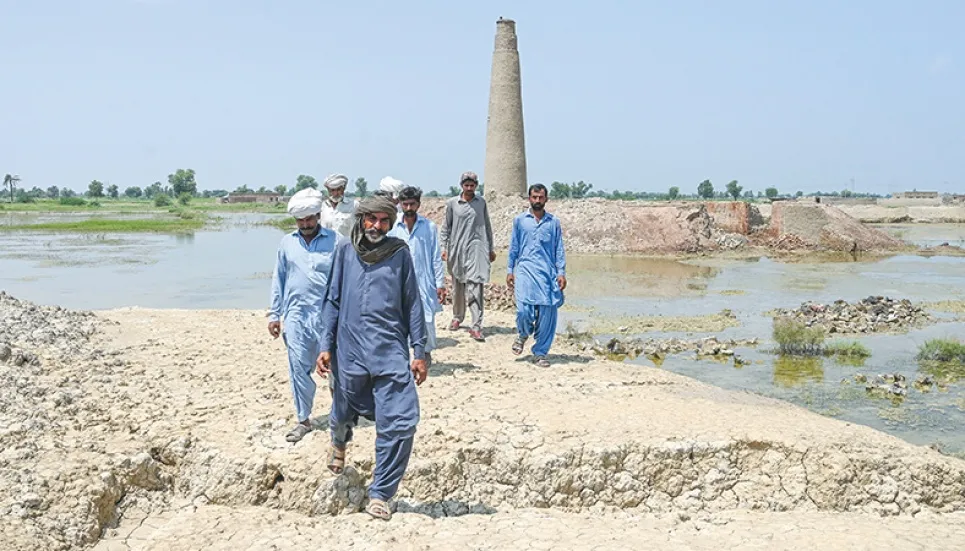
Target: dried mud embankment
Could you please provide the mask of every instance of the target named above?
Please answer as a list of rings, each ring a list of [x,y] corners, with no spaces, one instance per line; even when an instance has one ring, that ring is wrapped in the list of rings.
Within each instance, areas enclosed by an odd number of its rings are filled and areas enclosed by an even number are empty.
[[[965,462],[866,428],[819,416],[783,402],[723,390],[657,369],[634,368],[594,358],[562,342],[554,350],[549,371],[510,355],[512,317],[506,313],[488,313],[487,342],[475,343],[463,332],[440,331],[440,345],[428,382],[419,389],[423,413],[413,459],[398,498],[398,519],[371,530],[381,534],[416,514],[432,517],[427,533],[446,531],[446,517],[475,514],[524,519],[532,508],[579,514],[589,528],[597,515],[618,513],[646,521],[661,513],[713,517],[737,511],[890,515],[908,517],[946,515],[945,531],[960,531],[965,503]],[[306,518],[358,511],[373,465],[374,426],[363,424],[349,453],[350,470],[336,478],[322,467],[327,449],[326,433],[317,430],[295,446],[283,441],[292,416],[283,344],[268,337],[263,312],[122,309],[94,314],[38,306],[0,294],[0,328],[9,353],[0,360],[0,382],[6,390],[0,399],[0,541],[15,549],[77,549],[111,536],[130,519],[160,515],[185,526],[211,507],[273,509]],[[244,519],[231,516],[235,525],[218,525],[225,534],[245,533]],[[335,537],[355,537],[351,523],[332,523]],[[328,395],[318,393],[316,412],[328,411]],[[779,527],[788,517],[761,517]],[[196,541],[196,547],[220,545],[221,541]]]

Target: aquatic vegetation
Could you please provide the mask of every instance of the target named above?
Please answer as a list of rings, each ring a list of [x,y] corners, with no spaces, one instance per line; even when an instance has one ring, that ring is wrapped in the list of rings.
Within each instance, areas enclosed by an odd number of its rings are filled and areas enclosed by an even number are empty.
[[[273,218],[262,222],[258,222],[257,225],[264,225],[274,227],[283,231],[293,231],[296,226],[296,221],[294,217],[289,216],[281,218]]]
[[[833,356],[841,363],[858,366],[862,364],[865,359],[871,356],[871,351],[858,341],[833,341],[829,343],[825,343],[827,333],[823,325],[816,324],[809,327],[803,322],[788,318],[781,317],[774,320],[773,338],[778,343],[778,352],[783,356]]]
[[[108,233],[153,232],[183,232],[201,229],[205,223],[204,219],[198,218],[185,219],[181,218],[120,220],[101,218],[85,220],[37,223],[33,224],[16,224],[0,226],[1,231],[43,231],[92,233],[101,232]]]
[[[917,357],[918,361],[929,361],[936,362],[965,364],[965,344],[956,339],[932,339],[927,341],[919,347],[919,351]]]
[[[933,302],[923,304],[923,307],[939,312],[956,313],[965,313],[965,300],[945,300],[941,301]]]
[[[804,323],[796,320],[785,318],[776,318],[773,324],[773,338],[777,342],[779,352],[783,355],[818,355],[822,354],[824,342],[826,337],[826,329],[821,325],[808,326]]]

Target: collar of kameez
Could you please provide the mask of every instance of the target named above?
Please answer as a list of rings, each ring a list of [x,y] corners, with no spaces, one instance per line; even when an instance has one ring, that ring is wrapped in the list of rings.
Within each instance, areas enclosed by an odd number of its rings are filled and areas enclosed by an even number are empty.
[[[466,201],[463,197],[462,193],[461,193],[457,196],[458,198],[458,202],[467,203],[472,202],[478,199],[480,199],[480,195],[475,193],[473,197],[470,201]]]
[[[543,217],[540,220],[540,222],[553,219],[553,215],[548,211],[544,211]],[[531,217],[535,219],[536,218],[532,211],[531,207],[525,211],[525,215]]]

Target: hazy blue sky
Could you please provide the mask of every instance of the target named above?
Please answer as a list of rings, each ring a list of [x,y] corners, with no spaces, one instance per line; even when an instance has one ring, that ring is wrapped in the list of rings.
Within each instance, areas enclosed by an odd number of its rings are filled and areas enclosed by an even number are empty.
[[[783,191],[844,189],[854,177],[856,191],[893,192],[911,188],[965,192],[965,40],[961,32],[965,3],[958,1],[605,1],[414,1],[230,0],[0,0],[3,35],[0,51],[0,171],[20,174],[26,187],[58,185],[81,190],[94,178],[121,186],[146,186],[180,167],[196,169],[201,188],[294,184],[296,174],[365,176],[372,186],[386,174],[427,189],[448,189],[465,169],[482,173],[493,37],[498,16],[516,19],[522,63],[523,95],[530,182],[586,180],[603,189],[663,191],[674,184],[693,194],[699,181],[709,177],[719,189],[734,178],[753,191],[772,185]]]

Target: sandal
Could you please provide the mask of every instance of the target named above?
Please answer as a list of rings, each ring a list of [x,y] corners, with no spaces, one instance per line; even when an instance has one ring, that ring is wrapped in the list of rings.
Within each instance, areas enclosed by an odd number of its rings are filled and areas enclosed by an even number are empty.
[[[458,320],[453,319],[450,323],[449,328],[450,331],[454,331],[459,329],[461,324],[462,323]]]
[[[298,423],[286,436],[286,440],[289,442],[294,443],[299,441],[307,434],[312,431],[311,427],[302,423]]]
[[[391,520],[392,513],[385,501],[377,499],[370,499],[369,503],[364,511],[374,518],[386,521]]]
[[[512,351],[514,355],[520,355],[523,351],[526,339],[522,339],[517,337],[514,342],[512,346]]]
[[[539,367],[550,367],[550,363],[546,357],[544,356],[539,356],[535,358],[534,363]]]
[[[338,448],[332,444],[331,449],[330,460],[327,467],[332,472],[337,475],[341,474],[344,471],[345,463],[346,450]]]

